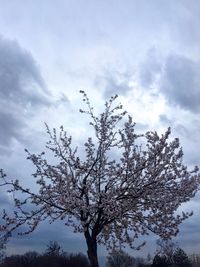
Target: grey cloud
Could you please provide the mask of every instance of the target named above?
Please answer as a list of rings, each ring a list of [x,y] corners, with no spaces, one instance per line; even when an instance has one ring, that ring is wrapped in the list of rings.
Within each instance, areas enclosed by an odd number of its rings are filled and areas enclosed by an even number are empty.
[[[141,64],[139,74],[139,78],[140,82],[143,87],[148,89],[149,86],[155,81],[156,77],[157,74],[161,72],[162,65],[161,64],[159,57],[158,57],[156,49],[153,47],[148,51],[145,59],[143,63]]]
[[[95,86],[96,86],[102,90],[103,88],[104,90],[104,94],[105,98],[108,98],[116,94],[122,95],[126,95],[126,93],[130,91],[131,87],[130,88],[129,84],[131,77],[130,73],[126,72],[121,72],[113,70],[110,71],[106,70],[102,73],[103,74],[98,75],[95,80]]]
[[[35,231],[27,236],[26,235],[22,238],[17,235],[17,231],[14,232],[12,237],[9,242],[7,247],[8,253],[14,248],[19,247],[18,253],[22,253],[27,252],[27,249],[32,250],[36,250],[41,252],[45,250],[47,245],[51,241],[57,241],[62,247],[64,251],[71,252],[81,252],[85,253],[87,249],[86,248],[86,244],[83,235],[75,233],[61,221],[53,222],[55,223],[50,224],[46,221],[43,221],[38,227]],[[24,231],[28,229],[24,227],[19,228]]]
[[[189,165],[191,169],[196,165],[200,166],[199,165],[200,160],[199,149],[200,145],[199,138],[200,124],[200,120],[196,118],[196,114],[193,114],[186,112],[176,114],[177,112],[177,111],[172,114],[167,115],[163,115],[165,114],[160,115],[160,124],[167,128],[169,125],[172,129],[172,137],[177,137],[180,139],[180,143],[183,148],[184,156],[183,158],[187,165]],[[192,115],[193,118],[191,118],[191,115]],[[186,116],[189,114],[190,116]]]
[[[41,76],[39,68],[30,53],[21,48],[17,42],[8,40],[0,37],[0,152],[5,153],[6,149],[14,138],[20,141],[23,139],[22,135],[22,131],[26,125],[26,120],[30,118],[32,112],[36,113],[40,107],[50,105],[51,102],[49,98],[50,95]]]
[[[193,215],[193,216],[183,223],[180,227],[180,232],[176,238],[173,239],[176,241],[178,241],[178,245],[184,249],[189,253],[193,253],[199,248],[200,242],[198,236],[199,236],[198,233],[200,232],[199,219],[199,214],[198,216]]]
[[[173,106],[177,106],[185,110],[188,110],[192,112],[200,112],[200,62],[192,59],[183,55],[173,53],[169,55],[159,53],[159,50],[154,47],[148,51],[146,56],[144,60],[139,67],[139,74],[138,78],[141,85],[144,89],[152,89],[150,88],[155,82],[155,88],[158,88],[165,97],[169,104]]]
[[[135,128],[139,135],[140,132],[144,132],[143,133],[149,130],[149,125],[144,123],[138,122],[136,122]]]
[[[25,126],[23,122],[19,119],[14,116],[14,115],[4,111],[0,110],[0,123],[1,127],[0,134],[0,143],[4,144],[5,146],[9,145],[10,142],[13,137],[19,139],[21,138],[20,135],[19,128],[21,128]]]
[[[200,111],[200,103],[199,98],[200,100],[200,65],[197,63],[183,56],[175,55],[170,55],[167,59],[165,65],[163,73],[161,79],[161,83],[160,87],[161,91],[165,96],[170,104],[180,106],[181,108],[189,110],[195,112]]]
[[[6,208],[4,207],[10,204],[10,202],[8,196],[5,192],[5,188],[4,191],[1,187],[0,192],[0,205],[1,209],[4,208]]]
[[[61,105],[66,106],[67,104],[69,108],[70,104],[70,102],[67,96],[63,93],[61,93],[59,99],[58,100],[54,102],[54,106],[57,107],[59,107]]]
[[[189,220],[186,224],[186,222],[180,227],[180,231],[181,233],[179,237],[181,239],[190,239],[192,234],[199,233],[200,231],[200,226],[198,222],[199,221],[199,217],[198,215],[198,219],[196,215],[196,218],[195,219],[191,218],[187,220]],[[196,238],[195,239],[193,235],[193,240],[196,239]],[[197,239],[200,242],[198,238]]]
[[[161,124],[162,122],[165,126],[165,124],[170,125],[172,124],[171,120],[168,118],[166,114],[161,114],[159,117]]]
[[[176,16],[174,16],[173,20],[173,24],[177,26],[171,28],[171,30],[172,38],[176,40],[182,45],[184,45],[186,49],[188,49],[188,45],[194,52],[195,48],[199,51],[200,33],[199,29],[200,25],[200,19],[199,15],[200,11],[200,2],[195,0],[189,0],[191,1],[184,0],[182,1],[176,2],[177,7],[175,8],[179,12],[175,12]],[[174,1],[173,3],[173,10],[174,8]]]
[[[7,40],[0,38],[0,93],[0,97],[8,102],[13,102],[17,103],[21,105],[30,105],[43,104],[49,102],[45,98],[46,89],[45,88],[45,84],[42,78],[39,70],[31,54],[21,48],[17,42]]]
[[[173,131],[178,134],[178,136],[184,137],[184,138],[188,139],[190,136],[190,132],[187,127],[186,128],[183,124],[179,123],[176,122],[176,119],[172,118],[170,118],[166,115],[165,114],[161,114],[159,117],[161,124],[162,124],[166,127],[172,127]]]

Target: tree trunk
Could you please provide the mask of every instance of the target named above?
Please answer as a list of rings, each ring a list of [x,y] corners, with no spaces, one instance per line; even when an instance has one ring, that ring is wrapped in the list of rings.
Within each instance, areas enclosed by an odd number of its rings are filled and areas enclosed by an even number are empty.
[[[86,231],[84,234],[85,236],[88,250],[87,251],[88,257],[91,267],[99,267],[97,252],[97,244],[96,237],[92,237],[89,232],[90,231]]]

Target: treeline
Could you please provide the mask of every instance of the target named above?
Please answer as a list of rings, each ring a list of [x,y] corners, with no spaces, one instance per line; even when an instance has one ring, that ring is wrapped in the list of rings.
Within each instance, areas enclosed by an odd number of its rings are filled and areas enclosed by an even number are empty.
[[[56,254],[54,250],[50,253],[46,253],[40,254],[34,251],[25,253],[24,255],[14,255],[7,257],[5,257],[3,261],[0,265],[0,267],[90,267],[90,265],[87,258],[84,254],[80,253],[76,254],[69,254],[65,252],[57,253]],[[123,251],[118,251],[120,252],[115,252],[109,255],[106,260],[106,267],[145,267],[147,266],[142,258],[138,258],[136,259],[132,257]]]
[[[173,243],[169,243],[167,244],[162,243],[163,248],[162,246],[161,248],[157,250],[156,254],[152,258],[149,254],[146,259],[142,258],[136,258],[131,256],[123,251],[117,251],[113,253],[107,257],[107,262],[106,267],[200,267],[200,254],[193,254],[189,256],[188,256],[184,250],[179,247],[175,247]]]
[[[146,259],[140,258],[136,258],[121,250],[119,251],[114,251],[106,257],[106,267],[200,267],[200,255],[194,254],[190,257],[180,248],[173,243],[160,242],[158,245],[160,247],[153,258],[149,254]],[[56,242],[51,241],[43,254],[38,253],[34,251],[28,252],[23,255],[19,255],[5,256],[1,263],[0,262],[0,267],[90,267],[89,261],[85,255],[81,253],[74,254],[67,253],[63,251],[60,245]]]
[[[165,254],[161,255],[158,254],[154,256],[153,262],[151,266],[154,267],[193,267],[192,261],[191,260],[185,252],[181,248],[177,248],[174,252],[169,258],[169,256]]]
[[[8,257],[5,258],[2,264],[0,264],[1,267],[89,267],[89,264],[86,256],[80,253],[79,254],[61,255],[44,255],[46,254],[41,255],[33,251],[34,252],[30,252],[23,254],[25,255],[15,255]]]
[[[80,253],[76,254],[70,254],[62,251],[61,247],[59,246],[57,242],[50,242],[50,243],[47,247],[46,251],[42,254],[40,254],[34,251],[28,252],[23,255],[14,255],[7,257],[5,257],[0,265],[0,267],[89,267],[89,263],[87,258],[84,254]]]
[[[184,250],[179,247],[175,247],[171,246],[173,244],[169,243],[166,247],[163,247],[159,250],[157,252],[153,258],[149,255],[148,255],[146,259],[140,258],[135,258],[123,251],[117,251],[111,254],[107,257],[106,267],[200,267],[200,255],[196,254],[194,254],[190,256],[187,255]],[[164,246],[166,245],[165,243]]]

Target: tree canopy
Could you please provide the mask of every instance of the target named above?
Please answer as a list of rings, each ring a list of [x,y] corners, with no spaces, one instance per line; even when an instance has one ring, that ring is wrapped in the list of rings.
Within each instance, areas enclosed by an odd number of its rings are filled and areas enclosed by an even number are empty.
[[[131,116],[127,116],[121,104],[115,104],[117,96],[112,97],[105,104],[105,110],[97,117],[86,93],[81,91],[87,109],[79,111],[91,117],[90,125],[94,132],[93,136],[88,138],[84,144],[85,154],[80,154],[77,147],[73,147],[72,137],[68,135],[62,125],[58,133],[54,128],[52,132],[47,125],[47,132],[50,139],[47,143],[47,149],[53,153],[55,160],[53,164],[48,162],[45,152],[35,155],[26,150],[28,157],[36,167],[36,171],[33,175],[40,189],[35,193],[19,184],[19,180],[8,179],[1,169],[1,186],[9,186],[9,192],[19,192],[24,193],[18,198],[14,196],[15,210],[13,216],[5,211],[3,217],[5,224],[1,226],[0,230],[8,233],[23,225],[28,226],[26,234],[33,232],[40,222],[48,219],[50,223],[61,219],[66,226],[72,226],[75,232],[82,232],[85,237],[88,249],[88,256],[92,267],[98,267],[97,252],[97,244],[104,244],[110,249],[117,248],[123,244],[129,244],[133,249],[135,240],[140,235],[146,234],[150,231],[165,239],[178,233],[178,225],[193,213],[185,213],[179,214],[175,213],[180,205],[194,196],[199,187],[200,177],[197,166],[190,171],[183,163],[183,152],[178,138],[171,140],[170,135],[171,131],[169,127],[164,134],[160,135],[155,131],[149,131],[144,134],[136,134],[135,125]]]

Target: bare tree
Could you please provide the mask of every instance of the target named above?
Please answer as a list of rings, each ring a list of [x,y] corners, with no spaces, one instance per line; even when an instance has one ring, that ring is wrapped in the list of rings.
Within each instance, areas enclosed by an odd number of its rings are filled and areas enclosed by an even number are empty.
[[[58,243],[57,241],[50,241],[48,245],[47,244],[47,248],[45,252],[47,255],[53,255],[58,256],[62,254],[62,248]]]
[[[107,256],[106,267],[134,267],[136,266],[135,261],[135,259],[131,256],[125,252],[121,250],[117,251],[114,251]]]
[[[150,231],[164,239],[177,234],[179,224],[185,219],[192,215],[192,213],[175,214],[175,212],[182,203],[190,200],[198,190],[200,179],[200,175],[197,167],[190,171],[182,163],[183,153],[178,139],[170,140],[170,128],[160,137],[157,132],[148,132],[142,135],[135,134],[135,125],[131,116],[123,123],[127,113],[122,110],[122,105],[113,106],[117,96],[113,97],[105,103],[105,111],[96,117],[85,92],[81,91],[88,110],[80,112],[90,116],[91,120],[90,124],[94,131],[94,137],[89,137],[85,144],[85,156],[79,153],[77,148],[73,148],[72,137],[61,127],[59,135],[54,128],[51,132],[47,125],[47,129],[50,139],[46,147],[52,151],[57,161],[53,164],[48,163],[44,152],[37,155],[27,151],[28,157],[36,167],[36,171],[33,175],[40,188],[37,194],[20,185],[18,180],[8,180],[1,170],[2,186],[10,186],[10,192],[23,192],[22,197],[14,197],[16,210],[13,217],[4,211],[5,224],[1,226],[1,231],[11,232],[22,225],[28,225],[28,230],[24,233],[31,233],[41,221],[47,219],[51,222],[62,219],[67,226],[72,226],[75,232],[82,232],[86,240],[89,260],[92,267],[98,267],[97,244],[105,244],[109,248],[117,249],[123,244],[127,243],[133,248],[133,243],[138,236],[146,234]],[[31,210],[29,203],[34,206]]]

